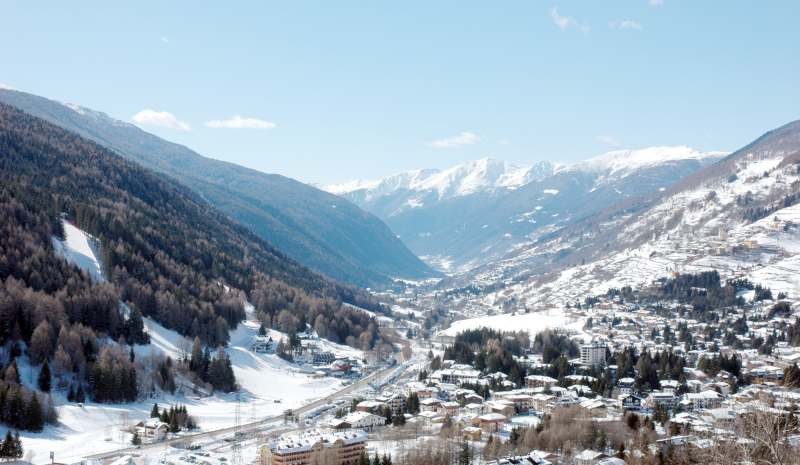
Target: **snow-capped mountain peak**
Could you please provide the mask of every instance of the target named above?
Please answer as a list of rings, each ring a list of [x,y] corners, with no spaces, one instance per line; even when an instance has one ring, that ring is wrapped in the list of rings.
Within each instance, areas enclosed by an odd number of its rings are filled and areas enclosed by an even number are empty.
[[[369,199],[404,191],[427,193],[434,192],[439,199],[462,196],[501,189],[515,189],[535,179],[539,179],[552,173],[554,166],[548,162],[541,162],[534,165],[521,167],[502,161],[489,158],[485,158],[459,164],[443,170],[433,169],[414,170],[403,172],[380,179],[367,181],[363,180],[352,181],[341,184],[324,186],[325,190],[340,195],[362,191]]]
[[[648,168],[673,162],[690,160],[711,161],[724,157],[728,152],[713,151],[703,152],[684,145],[678,146],[657,146],[638,149],[628,149],[611,151],[572,165],[566,166],[562,170],[578,171],[599,172],[609,175],[623,176],[636,170]]]

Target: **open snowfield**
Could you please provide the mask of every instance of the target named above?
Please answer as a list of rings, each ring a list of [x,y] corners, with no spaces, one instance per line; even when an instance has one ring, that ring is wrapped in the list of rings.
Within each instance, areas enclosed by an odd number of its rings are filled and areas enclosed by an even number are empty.
[[[438,333],[447,336],[454,336],[466,330],[482,328],[489,328],[501,331],[526,331],[532,336],[546,329],[565,328],[571,328],[576,329],[582,326],[582,322],[576,322],[559,312],[538,312],[485,316],[461,320],[453,322],[450,327]]]
[[[91,277],[97,281],[101,281],[104,279],[100,262],[98,258],[99,254],[99,245],[95,238],[75,226],[70,222],[64,221],[63,226],[66,237],[64,241],[53,237],[53,244],[56,250],[60,253],[68,260],[89,273]]]

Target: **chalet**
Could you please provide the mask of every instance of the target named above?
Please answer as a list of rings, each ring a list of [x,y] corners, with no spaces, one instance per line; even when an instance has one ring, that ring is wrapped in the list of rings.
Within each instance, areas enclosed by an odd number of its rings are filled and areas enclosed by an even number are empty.
[[[151,418],[145,421],[142,421],[136,424],[137,431],[145,442],[156,442],[165,439],[169,429],[169,425],[155,418]]]
[[[711,390],[706,390],[698,393],[688,393],[684,395],[684,400],[688,402],[690,407],[695,410],[704,409],[715,409],[721,407],[722,398],[718,392]]]
[[[498,413],[509,417],[514,415],[516,412],[513,402],[508,401],[504,400],[498,400],[496,401],[489,401],[485,403],[486,409],[489,412],[494,413]]]
[[[442,401],[436,398],[427,398],[420,400],[420,410],[423,412],[434,412],[438,411],[439,407],[442,403]]]
[[[460,403],[451,401],[449,402],[442,402],[439,406],[438,411],[441,415],[448,416],[453,416],[457,415],[460,407]]]
[[[377,397],[375,400],[389,406],[393,413],[401,412],[404,410],[406,403],[406,397],[398,393],[388,393]]]
[[[366,412],[357,411],[349,414],[342,418],[331,421],[330,426],[335,430],[358,429],[362,429],[370,432],[375,427],[386,425],[386,419],[381,416]]]
[[[621,407],[626,410],[633,410],[637,411],[641,409],[643,405],[643,400],[641,397],[631,394],[626,395],[622,395],[618,398]]]
[[[463,439],[467,441],[480,441],[482,436],[483,431],[481,428],[474,426],[469,426],[462,429]]]
[[[530,388],[543,387],[548,387],[553,386],[557,384],[558,380],[547,376],[539,375],[530,375],[525,377],[525,383],[526,387]]]
[[[379,412],[385,405],[384,403],[373,400],[365,400],[360,402],[356,406],[356,411],[366,412],[371,413]]]
[[[587,449],[580,452],[573,457],[573,465],[597,465],[600,461],[609,457],[607,454],[600,452],[588,449]]]
[[[497,413],[489,413],[478,416],[472,419],[472,425],[479,428],[484,432],[489,433],[499,432],[506,421],[507,416]]]
[[[253,339],[251,346],[252,350],[257,353],[267,353],[271,351],[272,345],[272,339],[268,336],[262,336],[257,335]]]

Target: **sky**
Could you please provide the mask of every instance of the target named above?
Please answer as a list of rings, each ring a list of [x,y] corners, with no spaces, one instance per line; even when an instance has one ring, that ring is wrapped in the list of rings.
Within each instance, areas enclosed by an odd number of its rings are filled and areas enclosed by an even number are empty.
[[[318,184],[375,178],[410,169],[445,167],[486,156],[522,165],[542,160],[570,163],[614,149],[683,144],[702,150],[735,150],[770,129],[800,118],[800,2],[647,0],[613,1],[433,1],[149,2],[37,2],[0,0],[0,83],[13,88],[99,110],[212,157]]]

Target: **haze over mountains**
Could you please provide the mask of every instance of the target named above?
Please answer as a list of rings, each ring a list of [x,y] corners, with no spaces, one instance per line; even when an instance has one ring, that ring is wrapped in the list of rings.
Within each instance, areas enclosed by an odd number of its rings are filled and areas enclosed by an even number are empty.
[[[343,199],[281,175],[264,173],[233,164],[201,156],[187,147],[164,140],[125,122],[114,119],[103,113],[72,104],[65,104],[27,93],[0,88],[0,102],[6,103],[98,143],[146,167],[169,175],[197,192],[207,201],[297,261],[335,279],[363,286],[387,284],[393,278],[417,279],[434,276],[434,272],[405,247],[381,220]]]
[[[446,270],[465,269],[489,263],[504,256],[515,247],[593,214],[619,202],[648,196],[665,189],[692,173],[718,160],[726,154],[722,152],[701,152],[685,146],[676,146],[613,151],[573,165],[559,165],[544,161],[525,167],[517,167],[501,161],[486,159],[461,164],[445,170],[420,170],[401,173],[375,181],[358,181],[325,187],[331,192],[341,195],[383,219],[413,251],[433,265]]]

